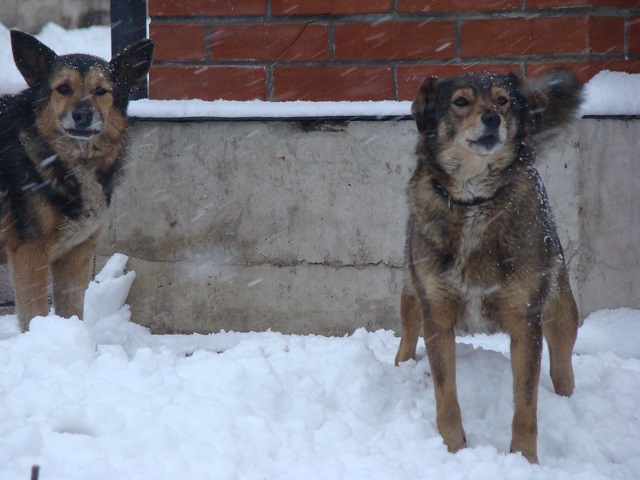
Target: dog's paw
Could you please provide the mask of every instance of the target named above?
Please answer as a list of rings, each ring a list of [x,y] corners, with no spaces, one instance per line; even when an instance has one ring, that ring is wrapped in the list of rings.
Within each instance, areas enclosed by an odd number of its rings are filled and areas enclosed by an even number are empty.
[[[461,425],[455,427],[446,429],[443,428],[440,432],[448,451],[451,453],[455,453],[467,446],[466,437],[464,430]]]
[[[510,448],[510,453],[520,453],[532,464],[539,464],[538,458],[537,456],[537,452],[535,448],[532,449],[528,448],[518,449],[512,445],[511,450]]]
[[[573,371],[570,369],[562,375],[553,371],[552,376],[552,380],[554,388],[555,393],[561,396],[570,397],[574,391],[575,385]]]

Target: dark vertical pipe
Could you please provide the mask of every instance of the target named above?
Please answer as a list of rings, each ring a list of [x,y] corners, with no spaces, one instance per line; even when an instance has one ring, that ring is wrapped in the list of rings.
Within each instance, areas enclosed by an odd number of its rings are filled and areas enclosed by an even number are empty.
[[[111,0],[110,4],[111,22],[111,48],[112,56],[118,54],[130,45],[142,39],[146,38],[147,4],[147,0]],[[146,79],[136,92],[131,97],[131,99],[139,99],[148,97],[148,85]]]

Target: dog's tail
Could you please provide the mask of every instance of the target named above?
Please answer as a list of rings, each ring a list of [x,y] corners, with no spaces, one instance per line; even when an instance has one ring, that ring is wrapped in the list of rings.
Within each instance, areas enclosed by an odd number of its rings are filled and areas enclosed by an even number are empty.
[[[555,130],[568,124],[575,119],[583,100],[583,87],[573,72],[567,69],[555,69],[532,83],[535,97],[540,97],[537,107],[531,111],[533,118],[533,135],[551,133]]]

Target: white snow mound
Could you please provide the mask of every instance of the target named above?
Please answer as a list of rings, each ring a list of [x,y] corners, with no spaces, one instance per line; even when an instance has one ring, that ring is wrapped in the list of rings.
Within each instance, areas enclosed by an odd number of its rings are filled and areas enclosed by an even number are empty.
[[[625,309],[598,312],[587,318],[579,333],[574,359],[577,387],[572,398],[555,396],[548,372],[548,354],[544,353],[539,398],[539,466],[531,466],[522,456],[509,454],[512,392],[508,339],[505,335],[466,337],[457,345],[459,395],[469,447],[454,455],[448,453],[435,426],[435,405],[428,364],[421,344],[417,359],[395,367],[392,363],[400,340],[390,331],[367,332],[363,329],[342,338],[287,335],[272,332],[250,333],[221,332],[209,335],[151,335],[147,329],[130,322],[130,310],[124,303],[135,274],[125,271],[126,256],[115,255],[87,289],[85,311],[90,321],[49,316],[34,319],[30,332],[18,335],[15,316],[0,317],[0,328],[5,334],[0,344],[0,479],[26,480],[32,464],[41,465],[41,479],[85,480],[198,478],[203,479],[393,479],[398,478],[515,479],[635,479],[640,468],[640,311]]]

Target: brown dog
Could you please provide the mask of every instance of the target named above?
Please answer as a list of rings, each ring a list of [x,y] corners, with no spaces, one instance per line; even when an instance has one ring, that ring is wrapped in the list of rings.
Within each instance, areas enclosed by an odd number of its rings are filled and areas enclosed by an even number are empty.
[[[33,316],[48,314],[47,285],[49,267],[52,274],[55,311],[61,316],[82,315],[84,293],[89,280],[91,261],[113,190],[122,177],[127,121],[126,112],[129,96],[146,76],[151,64],[153,41],[142,40],[107,62],[94,56],[78,54],[59,56],[32,36],[13,30],[11,36],[14,60],[29,87],[19,94],[0,97],[0,216],[1,240],[8,254],[21,331],[26,331]]]
[[[556,393],[567,396],[573,393],[574,381],[571,357],[579,323],[577,310],[545,190],[534,164],[536,159],[535,141],[543,134],[572,120],[581,100],[581,88],[571,73],[561,70],[550,74],[534,85],[513,74],[504,76],[488,73],[465,74],[442,81],[434,77],[424,81],[412,106],[412,112],[420,133],[417,149],[418,163],[408,188],[409,216],[407,227],[406,260],[407,279],[401,300],[402,339],[395,364],[414,358],[419,334],[423,330],[434,386],[438,429],[450,451],[455,452],[466,445],[456,387],[455,332],[482,332],[505,331],[511,336],[511,358],[515,409],[512,426],[511,452],[520,452],[531,462],[537,462],[537,393],[540,370],[543,333],[548,343],[551,360],[551,376]]]

